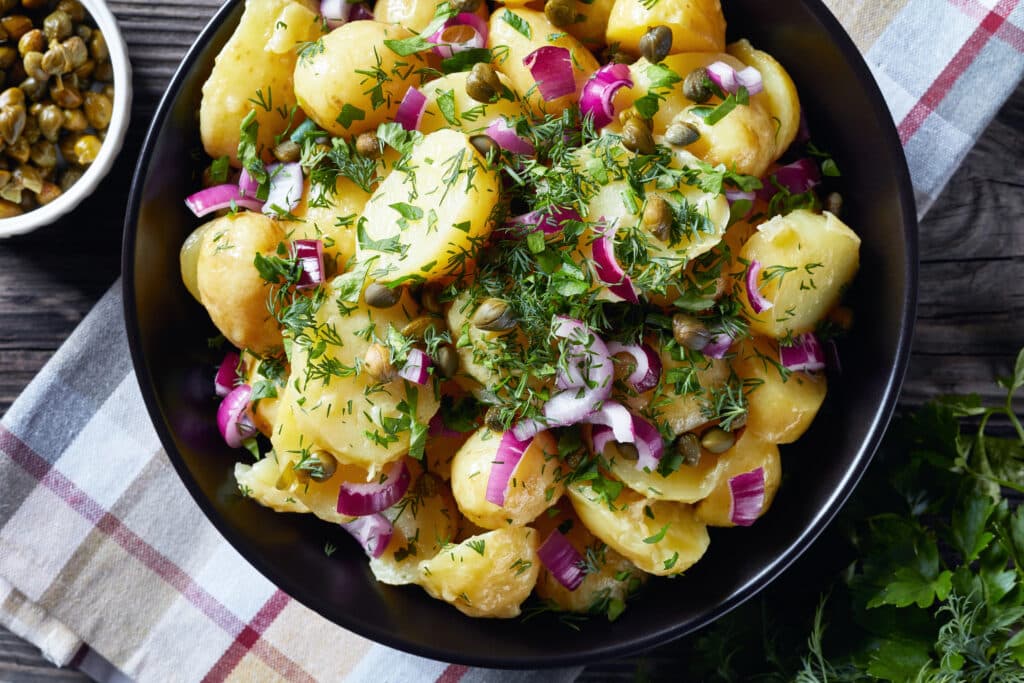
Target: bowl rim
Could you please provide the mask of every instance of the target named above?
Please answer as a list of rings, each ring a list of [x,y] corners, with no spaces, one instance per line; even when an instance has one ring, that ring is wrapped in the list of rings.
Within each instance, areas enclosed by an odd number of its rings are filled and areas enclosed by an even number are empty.
[[[821,0],[797,0],[809,11],[836,45],[868,92],[872,112],[881,123],[883,142],[894,151],[892,172],[898,188],[898,201],[902,212],[905,250],[902,267],[905,285],[893,363],[885,377],[882,398],[874,412],[864,439],[836,488],[785,551],[763,566],[761,571],[700,619],[623,640],[595,651],[574,651],[551,655],[520,656],[513,659],[485,653],[453,652],[437,647],[405,642],[389,631],[352,618],[335,619],[320,604],[293,596],[285,587],[293,583],[261,558],[226,522],[203,492],[174,446],[174,438],[162,416],[159,399],[152,384],[142,380],[146,370],[134,289],[136,232],[149,163],[174,100],[201,53],[205,44],[243,0],[227,0],[215,13],[189,49],[162,96],[148,130],[133,175],[125,218],[122,258],[123,310],[131,357],[144,402],[164,449],[183,483],[209,521],[242,557],[278,588],[331,623],[376,642],[414,655],[463,665],[512,669],[544,669],[585,664],[639,653],[704,628],[761,592],[797,560],[835,518],[868,468],[893,415],[907,368],[916,313],[918,286],[918,228],[915,199],[906,158],[892,117],[873,75],[849,34]]]
[[[122,147],[127,132],[131,111],[132,91],[131,68],[127,46],[113,14],[102,0],[80,0],[106,39],[114,73],[115,96],[113,106],[113,114],[98,156],[78,181],[67,191],[50,203],[23,214],[0,220],[0,239],[27,233],[54,222],[78,206],[98,185],[111,169]]]

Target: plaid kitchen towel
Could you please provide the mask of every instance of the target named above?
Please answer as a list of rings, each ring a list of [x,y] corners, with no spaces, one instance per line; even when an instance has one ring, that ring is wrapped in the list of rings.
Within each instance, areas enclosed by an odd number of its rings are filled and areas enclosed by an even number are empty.
[[[40,647],[55,664],[76,666],[100,681],[334,681],[572,681],[580,669],[538,672],[497,672],[447,664],[400,653],[341,630],[283,594],[239,556],[204,517],[178,479],[158,441],[141,400],[122,329],[120,284],[106,295],[4,417],[0,431],[0,623]],[[1019,0],[826,0],[866,56],[888,102],[907,154],[922,215],[1005,98],[1012,92],[1024,68],[1024,8]]]

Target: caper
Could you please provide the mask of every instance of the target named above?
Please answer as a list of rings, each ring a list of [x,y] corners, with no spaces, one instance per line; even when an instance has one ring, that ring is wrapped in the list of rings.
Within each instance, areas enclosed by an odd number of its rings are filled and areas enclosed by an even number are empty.
[[[607,47],[602,53],[603,58],[605,62],[610,63],[631,64],[636,61],[634,56],[622,50],[617,43]]]
[[[47,92],[47,80],[39,80],[32,77],[27,77],[20,83],[19,88],[28,97],[34,102],[38,102],[44,98]]]
[[[428,337],[436,336],[444,331],[444,326],[443,322],[438,316],[423,315],[415,318],[405,325],[400,332],[404,337],[418,341],[423,341]]]
[[[639,44],[639,50],[641,55],[651,63],[657,63],[663,61],[671,51],[673,39],[672,31],[667,27],[662,24],[657,26],[649,27],[640,39]]]
[[[13,173],[8,181],[0,190],[0,196],[5,200],[20,204],[24,187],[21,178]]]
[[[78,0],[60,0],[55,9],[65,12],[69,15],[73,22],[80,23],[84,21],[86,14],[84,7]]]
[[[33,78],[37,81],[45,81],[49,78],[49,74],[42,68],[43,54],[37,51],[33,51],[26,54],[23,59],[23,66],[28,76]]]
[[[58,138],[60,130],[64,122],[64,116],[62,111],[57,105],[49,104],[42,107],[37,116],[37,121],[42,134],[49,142],[56,142]]]
[[[732,448],[735,443],[735,434],[717,427],[714,427],[705,432],[701,438],[700,442],[702,447],[712,453],[719,454],[723,453]]]
[[[628,119],[623,126],[622,133],[622,144],[631,151],[638,154],[653,154],[655,147],[653,137],[650,129],[644,122],[644,120],[638,117],[634,117]]]
[[[417,496],[425,498],[430,498],[435,496],[444,489],[443,481],[436,475],[430,472],[423,472],[414,485],[414,491]]]
[[[709,85],[710,82],[705,67],[700,67],[688,74],[683,83],[683,93],[685,97],[698,104],[706,102],[710,99],[713,94]]]
[[[481,134],[470,137],[470,142],[477,151],[486,159],[490,160],[496,157],[500,153],[500,148],[494,140],[490,136]]]
[[[52,168],[56,166],[57,158],[56,146],[51,142],[44,139],[36,142],[32,145],[30,159],[37,166],[41,168]]]
[[[9,68],[14,63],[18,56],[18,52],[14,47],[8,46],[0,46],[0,68],[5,69]]]
[[[53,101],[59,106],[65,109],[74,109],[80,107],[83,102],[83,97],[79,90],[66,84],[56,84],[50,88],[50,94]]]
[[[12,176],[11,172],[6,169],[0,169],[0,188],[6,185],[10,180]]]
[[[278,161],[285,163],[295,162],[299,160],[301,155],[301,149],[298,143],[286,138],[273,147],[272,153]],[[106,120],[108,124],[112,107],[110,100],[100,93],[86,93],[84,105],[87,115],[90,110],[90,103],[100,98],[105,102],[107,116]],[[106,125],[101,126],[93,124],[98,128],[105,128]],[[90,97],[92,95],[97,97]]]
[[[491,65],[484,62],[479,62],[473,66],[466,80],[466,92],[472,99],[485,104],[493,102],[502,90],[502,86],[494,69]]]
[[[375,133],[371,132],[364,132],[357,136],[355,143],[357,153],[367,159],[379,159],[382,153],[381,145],[379,140]]]
[[[93,163],[99,154],[102,142],[96,135],[88,134],[80,137],[74,144],[73,148],[74,152],[72,157],[77,164],[84,166]]]
[[[674,339],[683,347],[698,351],[704,348],[710,340],[711,336],[707,328],[698,320],[692,316],[677,312],[673,317],[672,322]]]
[[[616,443],[615,445],[620,457],[627,461],[634,462],[639,459],[639,453],[635,445],[631,443]]]
[[[73,74],[81,81],[86,81],[91,77],[96,67],[96,60],[88,59],[82,64],[73,70]]]
[[[837,192],[832,192],[826,197],[824,209],[837,216],[839,216],[842,210],[843,204],[843,200],[842,195]]]
[[[18,166],[12,174],[12,179],[20,179],[23,188],[33,193],[37,193],[42,189],[43,179],[40,171],[32,166],[23,164]]]
[[[458,353],[452,345],[446,344],[437,348],[435,360],[442,376],[446,379],[452,379],[459,370],[460,360]]]
[[[61,42],[67,53],[70,64],[72,70],[82,66],[89,58],[89,51],[84,42],[79,36],[73,36]],[[102,59],[97,57],[97,61],[102,61]]]
[[[13,144],[9,144],[6,149],[6,154],[11,158],[21,163],[25,163],[29,159],[31,146],[27,140],[22,136],[17,139]]]
[[[12,217],[25,213],[17,203],[1,199],[0,199],[0,219]]]
[[[435,284],[426,284],[420,291],[420,302],[422,307],[430,313],[440,314],[443,310],[440,300],[441,287]]]
[[[25,105],[25,93],[20,89],[15,87],[11,87],[0,93],[0,107],[6,107],[16,105]]]
[[[93,76],[98,81],[105,82],[109,82],[113,81],[113,69],[112,64],[108,61],[99,61],[94,70]]]
[[[544,6],[544,13],[548,20],[555,26],[561,28],[566,28],[575,23],[576,19],[575,0],[547,0]]]
[[[648,230],[661,241],[666,242],[671,238],[671,229],[674,223],[674,212],[670,204],[659,195],[648,195],[643,214],[643,221]]]
[[[672,145],[683,147],[690,145],[699,140],[701,136],[699,131],[694,125],[687,122],[676,121],[672,123],[667,129],[664,137],[666,142]]]
[[[21,36],[18,42],[18,53],[23,56],[31,52],[38,52],[43,50],[46,46],[46,39],[43,34],[39,29],[32,29]]]
[[[26,114],[24,106],[20,105],[13,105],[0,108],[0,135],[6,142],[9,145],[13,144],[20,136],[25,126],[26,118]]]
[[[115,98],[115,90],[113,84],[106,84],[102,90],[103,94],[107,96],[113,102]]]
[[[27,9],[34,10],[39,9],[43,7],[47,4],[48,0],[22,0],[22,6]]]
[[[74,33],[80,37],[85,41],[89,41],[93,33],[93,29],[88,26],[83,24],[75,27]]]
[[[63,113],[64,118],[63,129],[74,132],[80,132],[84,131],[90,126],[90,122],[84,112],[80,109],[75,109],[71,110],[65,110]]]
[[[10,40],[20,40],[21,37],[33,29],[33,24],[31,19],[24,15],[11,15],[0,18],[0,24],[6,32]]]
[[[22,63],[20,60],[16,60],[9,68],[5,74],[5,83],[18,83],[26,78],[26,74]]]
[[[513,313],[507,302],[496,298],[488,298],[481,303],[473,314],[471,321],[476,328],[486,331],[505,331],[514,328],[517,323]]]
[[[38,141],[42,135],[35,117],[27,116],[26,117],[25,125],[20,138],[26,140],[31,145]]]
[[[449,3],[454,10],[458,13],[474,13],[481,6],[481,0],[449,0]]]
[[[318,482],[328,481],[337,471],[338,463],[334,456],[323,450],[317,449],[302,457],[293,467],[297,479],[301,482],[312,480]]]
[[[389,308],[395,305],[401,297],[401,289],[389,287],[383,284],[374,282],[367,287],[364,293],[364,299],[367,305],[376,308]]]
[[[35,193],[29,192],[23,192],[21,199],[20,206],[25,212],[31,211],[38,207],[38,202]]]
[[[67,12],[58,9],[51,13],[44,19],[43,26],[43,30],[46,36],[49,41],[61,41],[73,34],[73,27],[72,20]]]
[[[378,343],[373,343],[367,350],[364,356],[362,368],[366,373],[379,382],[389,382],[394,378],[395,370],[390,361],[390,350],[385,346]]]
[[[501,410],[498,406],[491,406],[486,410],[484,417],[484,424],[491,432],[503,432],[505,429],[505,424],[502,419]]]
[[[84,173],[84,170],[72,166],[70,166],[62,172],[59,177],[59,185],[62,190],[67,191],[73,184],[79,180]]]
[[[695,466],[699,464],[701,457],[701,446],[700,441],[696,434],[688,432],[679,436],[674,444],[676,451],[682,458],[683,464],[690,466]]]
[[[37,194],[37,199],[41,205],[46,205],[61,195],[62,191],[59,186],[51,182],[45,181],[42,188]]]
[[[43,57],[42,63],[42,67],[49,75],[61,75],[67,73],[72,70],[70,55],[62,43],[54,43],[46,52]]]
[[[0,0],[0,14],[6,14],[14,9],[18,4],[19,0]]]

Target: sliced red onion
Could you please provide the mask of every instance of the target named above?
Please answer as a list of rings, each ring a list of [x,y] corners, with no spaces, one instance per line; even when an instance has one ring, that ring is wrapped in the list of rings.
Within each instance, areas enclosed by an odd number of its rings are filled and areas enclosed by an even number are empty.
[[[537,550],[537,555],[545,567],[566,589],[573,591],[583,582],[585,575],[582,556],[559,530],[555,528]]]
[[[493,140],[504,150],[515,154],[530,155],[534,154],[535,150],[531,142],[518,135],[515,130],[504,117],[498,117],[488,125],[485,134]]]
[[[645,419],[637,415],[631,415],[631,427],[625,439],[616,435],[612,427],[603,424],[599,424],[593,428],[591,440],[594,453],[602,453],[607,445],[612,442],[623,444],[633,444],[637,451],[638,457],[635,465],[637,469],[655,471],[664,452],[664,443],[657,428]]]
[[[351,521],[339,525],[356,539],[367,554],[374,558],[379,558],[384,552],[390,542],[393,532],[392,523],[383,515],[378,513],[357,517]]]
[[[592,249],[595,269],[599,279],[608,286],[610,292],[621,299],[634,304],[639,304],[639,299],[630,277],[625,272],[617,261],[614,251],[614,244],[612,238],[614,229],[608,229],[593,242]]]
[[[233,448],[241,447],[243,441],[255,435],[256,429],[248,413],[249,400],[252,392],[250,386],[245,383],[236,387],[225,396],[218,408],[217,415],[217,421],[219,430],[226,443]]]
[[[624,405],[615,401],[610,400],[603,403],[601,409],[593,412],[580,421],[583,422],[608,427],[616,441],[626,443],[632,443],[635,438],[633,416]]]
[[[432,363],[430,358],[424,351],[414,348],[408,352],[406,363],[399,369],[397,374],[401,377],[416,384],[422,385],[427,383],[430,375],[429,370]]]
[[[771,199],[778,191],[777,184],[785,188],[792,194],[802,194],[820,184],[821,178],[818,166],[811,158],[804,158],[790,164],[780,167],[763,179],[762,187],[757,193],[759,197],[767,201]]]
[[[729,485],[731,498],[729,518],[734,524],[740,526],[751,526],[762,513],[765,500],[765,481],[763,468],[758,468],[752,471],[729,478]]]
[[[557,206],[551,206],[546,209],[533,211],[507,219],[506,226],[512,230],[502,230],[507,236],[516,237],[541,229],[545,234],[553,234],[562,230],[563,224],[567,221],[573,220],[578,221],[582,220],[580,215],[575,209]]]
[[[259,186],[259,182],[252,177],[247,168],[243,167],[239,176],[238,185],[239,190],[242,196],[256,198]]]
[[[395,117],[395,122],[399,123],[406,130],[417,130],[427,103],[427,97],[421,92],[410,85],[398,107]]]
[[[222,184],[206,188],[193,194],[186,198],[185,203],[195,216],[201,217],[219,210],[240,207],[259,212],[263,207],[263,203],[241,194],[237,184]]]
[[[615,110],[613,99],[617,91],[623,87],[633,87],[633,83],[628,65],[618,63],[610,63],[597,70],[590,79],[584,84],[580,100],[580,108],[582,115],[592,115],[595,129],[600,129],[613,121],[615,117]]]
[[[550,101],[575,93],[576,88],[570,52],[567,48],[547,45],[533,51],[523,59],[523,63],[530,71],[537,84],[537,89],[545,101]]]
[[[779,353],[780,361],[784,367],[791,371],[817,372],[825,369],[826,365],[824,353],[819,341],[814,333],[806,333],[795,337],[793,346],[784,346],[780,344]]]
[[[348,21],[352,7],[346,0],[321,0],[320,5],[320,15],[332,29],[342,25]]]
[[[370,20],[374,20],[374,15],[368,4],[360,2],[353,5],[349,17],[349,21]]]
[[[734,342],[733,336],[723,332],[714,334],[705,346],[700,351],[709,358],[718,359],[724,358]]]
[[[613,443],[617,441],[614,436],[614,432],[611,427],[604,425],[595,425],[592,430],[591,435],[591,445],[593,454],[602,454],[609,443]]]
[[[648,344],[626,344],[613,341],[607,343],[609,353],[613,356],[623,353],[627,353],[633,358],[636,366],[632,373],[626,378],[627,383],[639,394],[654,388],[660,379],[662,371],[662,363],[659,355]]]
[[[744,200],[752,202],[756,200],[756,194],[753,192],[742,191],[738,190],[726,189],[724,193],[730,205],[738,201]]]
[[[509,482],[514,472],[525,452],[530,446],[532,442],[532,437],[521,440],[516,437],[512,431],[505,431],[503,435],[490,470],[485,497],[486,500],[500,507],[504,505]]]
[[[397,503],[405,494],[409,486],[411,477],[404,461],[400,460],[390,464],[385,470],[379,481],[362,483],[345,481],[340,486],[336,509],[339,514],[349,515],[358,517],[379,512]]]
[[[302,272],[296,285],[297,290],[315,287],[321,284],[324,278],[323,244],[321,240],[309,240],[301,239],[292,241],[291,246],[293,256],[301,266]]]
[[[760,291],[759,280],[761,269],[761,264],[755,259],[750,261],[746,274],[745,283],[748,300],[754,313],[760,313],[765,310],[768,310],[774,307],[774,303],[763,296]]]
[[[217,396],[222,397],[226,396],[234,389],[238,374],[238,368],[240,359],[239,354],[233,351],[229,351],[225,355],[219,367],[215,377],[215,392]]]
[[[717,61],[706,67],[708,78],[725,92],[735,94],[742,85],[750,95],[755,95],[763,91],[763,81],[760,73],[755,67],[747,67],[737,72],[733,67],[721,61]]]
[[[426,40],[437,45],[433,51],[443,58],[448,58],[459,52],[469,49],[486,47],[489,30],[485,21],[476,15],[471,13],[461,13],[447,22],[441,28]]]
[[[282,211],[290,212],[297,207],[302,198],[304,187],[302,168],[298,162],[275,164],[267,167],[269,178],[269,189],[267,198],[263,206],[263,214],[273,216]]]

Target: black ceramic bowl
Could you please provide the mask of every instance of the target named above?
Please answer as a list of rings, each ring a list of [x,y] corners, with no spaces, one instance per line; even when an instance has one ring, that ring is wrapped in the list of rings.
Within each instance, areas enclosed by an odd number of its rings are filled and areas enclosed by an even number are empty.
[[[728,0],[729,38],[746,37],[784,64],[796,82],[816,141],[833,152],[843,173],[844,218],[863,238],[860,273],[848,296],[859,322],[843,346],[843,375],[831,385],[826,403],[810,431],[796,444],[782,448],[787,476],[770,512],[749,529],[712,530],[711,550],[683,578],[653,581],[614,624],[595,618],[577,632],[542,616],[530,621],[470,619],[414,586],[395,588],[375,582],[356,543],[341,540],[342,549],[328,558],[323,551],[325,538],[338,537],[337,530],[311,517],[278,514],[238,498],[231,468],[240,454],[229,450],[218,435],[211,393],[211,370],[220,359],[207,349],[206,339],[215,333],[205,313],[182,286],[178,265],[178,247],[197,223],[182,200],[199,186],[200,156],[197,115],[201,87],[217,54],[239,20],[244,3],[234,0],[221,9],[190,50],[158,108],[136,171],[126,221],[123,268],[125,315],[134,364],[145,401],[168,454],[197,503],[235,548],[282,590],[338,624],[375,641],[436,659],[482,666],[532,668],[582,663],[636,652],[701,628],[761,590],[809,546],[844,502],[868,464],[894,407],[904,372],[915,308],[917,255],[914,203],[902,148],[882,97],[854,44],[819,0]]]

